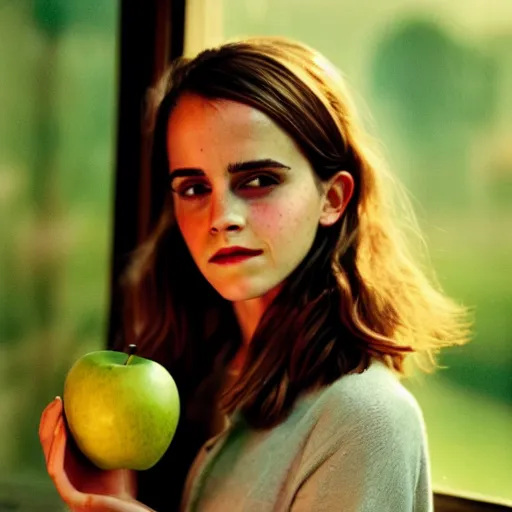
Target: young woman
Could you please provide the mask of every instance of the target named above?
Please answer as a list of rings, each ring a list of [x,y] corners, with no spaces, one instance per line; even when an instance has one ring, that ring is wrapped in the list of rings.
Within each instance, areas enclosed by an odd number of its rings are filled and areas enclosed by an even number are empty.
[[[160,212],[149,240],[138,251],[126,278],[127,304],[125,343],[137,342],[140,354],[164,363],[176,379],[183,404],[179,429],[165,458],[152,470],[138,474],[128,471],[101,472],[87,465],[69,443],[59,398],[44,411],[39,430],[49,473],[62,497],[73,510],[110,511],[176,510],[191,511],[267,511],[420,512],[433,510],[425,427],[417,402],[400,383],[409,359],[421,357],[433,367],[440,347],[466,342],[468,333],[465,309],[446,297],[420,267],[406,241],[406,208],[395,209],[398,187],[372,149],[369,137],[363,131],[342,80],[328,60],[304,45],[280,38],[259,38],[226,44],[174,64],[157,89],[152,152],[153,207]]]

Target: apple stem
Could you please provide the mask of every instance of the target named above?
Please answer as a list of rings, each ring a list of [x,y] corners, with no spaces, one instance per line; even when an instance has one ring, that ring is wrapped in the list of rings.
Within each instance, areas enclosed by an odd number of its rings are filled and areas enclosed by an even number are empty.
[[[135,354],[137,347],[135,344],[130,344],[128,347],[129,352],[128,353],[129,355],[125,363],[125,365],[129,365]]]

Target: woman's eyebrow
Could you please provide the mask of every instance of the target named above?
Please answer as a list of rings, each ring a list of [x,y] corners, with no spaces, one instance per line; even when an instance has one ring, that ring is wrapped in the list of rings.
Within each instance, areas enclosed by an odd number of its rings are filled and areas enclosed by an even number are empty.
[[[267,169],[271,168],[276,169],[290,170],[290,167],[273,159],[260,159],[258,160],[253,160],[233,163],[228,165],[228,173],[235,174],[239,172],[243,172],[260,169]],[[169,181],[172,182],[175,178],[184,177],[195,177],[199,176],[201,177],[207,175],[201,168],[186,167],[174,169],[169,173]]]
[[[254,160],[242,162],[233,163],[228,165],[228,173],[234,173],[255,170],[265,168],[284,169],[289,171],[290,167],[284,164],[272,159],[261,159],[259,160]]]

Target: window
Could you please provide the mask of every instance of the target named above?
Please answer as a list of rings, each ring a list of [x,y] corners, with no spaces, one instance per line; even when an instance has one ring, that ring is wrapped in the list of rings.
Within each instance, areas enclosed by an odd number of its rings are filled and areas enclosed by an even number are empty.
[[[429,245],[430,254],[442,286],[454,297],[476,310],[476,331],[473,341],[465,347],[446,350],[439,362],[448,367],[424,378],[413,378],[407,383],[423,408],[428,428],[435,489],[440,492],[512,503],[512,312],[511,276],[507,263],[512,261],[512,58],[512,5],[509,0],[436,2],[432,0],[411,0],[340,2],[336,0],[223,0],[216,2],[189,0],[185,52],[191,54],[206,46],[243,35],[282,35],[297,38],[322,51],[342,70],[357,96],[360,108],[373,114],[373,122],[368,116],[368,127],[383,141],[389,162],[409,189]]]

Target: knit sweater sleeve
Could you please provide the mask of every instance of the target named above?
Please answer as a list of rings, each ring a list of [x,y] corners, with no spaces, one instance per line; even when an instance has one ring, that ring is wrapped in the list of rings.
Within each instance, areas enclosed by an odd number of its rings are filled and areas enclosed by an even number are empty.
[[[298,488],[291,508],[291,512],[304,512],[313,510],[317,512],[431,512],[433,508],[430,483],[426,436],[421,412],[415,400],[399,383],[384,388],[370,389],[346,386],[341,389],[334,389],[309,439],[299,474]]]

